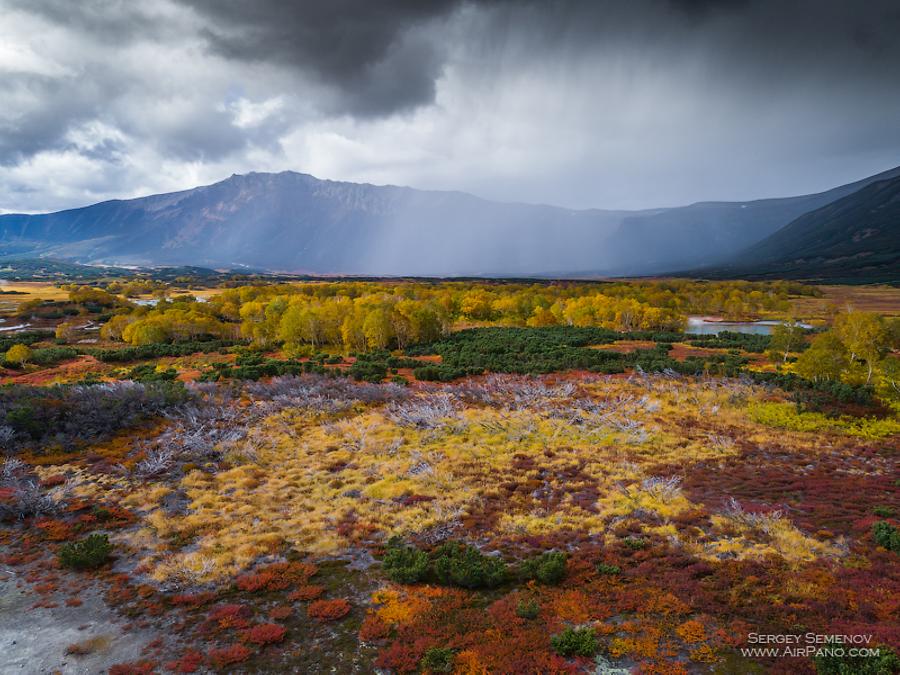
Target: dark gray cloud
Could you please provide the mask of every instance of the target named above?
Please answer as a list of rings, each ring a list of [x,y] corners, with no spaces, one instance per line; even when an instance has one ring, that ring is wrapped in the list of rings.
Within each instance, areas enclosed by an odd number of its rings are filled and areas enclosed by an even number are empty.
[[[821,189],[900,163],[900,4],[894,0],[539,0],[298,0],[149,0],[139,3],[116,0],[0,0],[0,193],[10,195],[0,208],[38,210],[103,197],[185,187],[237,172],[294,168],[333,178],[465,189],[490,197],[581,206],[644,207],[713,198],[738,199]]]
[[[271,62],[300,70],[341,93],[339,104],[344,111],[359,115],[384,115],[433,102],[436,82],[442,66],[441,43],[419,39],[411,33],[434,19],[443,17],[460,4],[458,0],[391,0],[375,2],[348,0],[285,2],[278,0],[181,0],[197,11],[207,22],[202,31],[212,49],[226,58],[254,62]]]
[[[900,4],[892,0],[869,0],[863,5],[845,0],[523,0],[436,0],[429,2],[410,0],[335,0],[330,2],[267,0],[177,0],[197,12],[205,23],[201,30],[211,50],[231,60],[276,64],[312,77],[338,95],[324,103],[329,112],[366,116],[390,115],[434,102],[436,85],[454,45],[447,45],[444,30],[447,19],[469,8],[478,14],[461,46],[500,53],[511,46],[535,59],[588,58],[595,53],[607,55],[612,47],[661,62],[700,52],[711,72],[711,86],[722,82],[771,90],[774,85],[803,86],[812,81],[845,83],[848,77],[888,85],[900,67],[900,40],[895,39],[900,23]]]

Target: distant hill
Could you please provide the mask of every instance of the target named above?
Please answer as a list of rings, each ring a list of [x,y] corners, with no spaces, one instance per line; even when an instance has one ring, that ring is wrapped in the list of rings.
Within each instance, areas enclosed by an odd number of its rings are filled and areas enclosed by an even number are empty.
[[[651,274],[728,261],[735,253],[766,238],[798,217],[856,191],[874,181],[900,175],[899,169],[815,195],[744,202],[705,202],[684,207],[643,211],[575,210],[551,206],[491,202],[465,193],[414,190],[410,188],[330,181],[295,172],[238,174],[215,184],[173,193],[104,203],[43,215],[0,214],[0,258],[50,258],[75,263],[127,266],[195,266],[304,274],[458,276],[599,276]]]
[[[624,263],[616,272],[627,274],[636,269],[642,274],[665,273],[674,270],[726,262],[735,254],[773,234],[800,216],[854,193],[873,182],[900,176],[900,167],[817,194],[742,202],[701,202],[689,206],[666,209],[656,213],[645,213],[626,216],[607,244]]]
[[[842,282],[867,281],[900,282],[900,177],[873,183],[848,196],[799,217],[780,230],[735,256],[729,264],[708,271],[704,276],[744,276],[750,278],[797,278]]]

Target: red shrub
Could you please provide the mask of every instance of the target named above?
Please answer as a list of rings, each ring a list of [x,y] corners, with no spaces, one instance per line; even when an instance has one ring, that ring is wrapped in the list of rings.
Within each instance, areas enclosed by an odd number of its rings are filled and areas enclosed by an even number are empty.
[[[280,642],[284,639],[287,629],[279,624],[269,623],[265,623],[253,627],[243,634],[243,640],[254,644],[263,645]]]
[[[318,600],[310,604],[307,610],[309,617],[314,618],[320,621],[329,621],[338,619],[344,617],[350,612],[351,606],[349,602],[345,599],[338,599],[334,600]]]
[[[305,601],[312,600],[319,597],[325,590],[323,586],[313,585],[304,585],[292,592],[287,596],[290,601]]]
[[[236,579],[236,585],[240,590],[248,592],[256,592],[263,589],[272,590],[268,584],[275,584],[275,576],[270,572],[259,572],[242,575]]]
[[[178,673],[193,673],[198,671],[201,667],[203,663],[203,654],[194,650],[188,650],[179,660],[166,663],[166,669]]]
[[[277,606],[272,609],[269,614],[269,618],[276,621],[285,619],[289,617],[293,612],[293,608],[289,606],[284,605],[282,606]]]
[[[209,650],[209,659],[214,666],[221,668],[229,665],[246,661],[252,653],[248,648],[241,644],[234,644],[227,647]]]
[[[66,482],[66,478],[61,474],[55,474],[48,477],[41,481],[40,486],[46,488],[58,486],[63,484]]]
[[[317,570],[315,566],[309,563],[285,562],[271,564],[261,568],[255,572],[244,574],[237,578],[235,582],[238,589],[248,592],[284,590],[294,584],[305,584],[311,576],[315,574]]]
[[[179,606],[195,607],[206,604],[213,600],[215,598],[215,594],[211,592],[199,592],[201,593],[187,594],[180,594],[172,596],[169,601],[172,605]]]
[[[386,638],[390,631],[390,626],[376,614],[368,614],[364,620],[359,631],[359,637],[361,641],[373,641]]]
[[[246,606],[238,604],[226,604],[218,607],[211,612],[208,617],[209,621],[215,623],[221,628],[245,628],[249,625],[247,620],[251,614],[250,610]]]

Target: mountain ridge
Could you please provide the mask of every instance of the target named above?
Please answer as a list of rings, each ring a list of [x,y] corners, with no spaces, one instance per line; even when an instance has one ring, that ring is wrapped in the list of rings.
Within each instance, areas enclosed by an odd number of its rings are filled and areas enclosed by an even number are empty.
[[[801,216],[760,242],[743,251],[726,265],[697,273],[715,277],[742,276],[765,278],[777,277],[840,281],[873,281],[900,282],[900,176],[872,182],[857,191]]]
[[[766,238],[797,218],[885,177],[900,176],[900,167],[816,194],[738,202],[706,201],[685,206],[642,210],[568,209],[551,205],[493,201],[460,191],[420,190],[411,187],[327,180],[296,171],[239,173],[209,185],[168,193],[104,202],[47,214],[0,214],[0,256],[44,256],[91,263],[158,265],[247,266],[294,273],[453,276],[485,276],[569,274],[593,270],[595,275],[652,274],[696,267],[701,263],[724,264],[736,253]]]

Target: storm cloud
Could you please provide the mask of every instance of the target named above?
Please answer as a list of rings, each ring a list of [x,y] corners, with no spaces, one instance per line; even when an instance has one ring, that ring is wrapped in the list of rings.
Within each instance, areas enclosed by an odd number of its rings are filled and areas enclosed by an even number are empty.
[[[235,172],[295,169],[326,178],[466,190],[490,198],[581,207],[642,208],[713,199],[746,199],[817,191],[900,164],[900,6],[892,0],[857,2],[834,0],[634,0],[630,1],[392,0],[277,1],[165,0],[130,3],[117,0],[0,0],[0,211],[42,211],[212,182]]]

